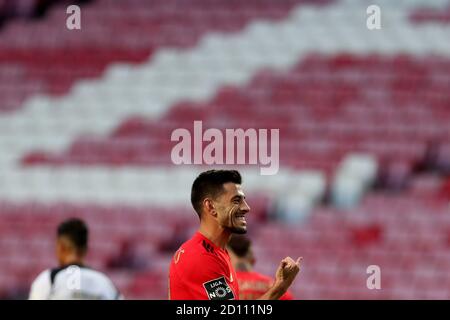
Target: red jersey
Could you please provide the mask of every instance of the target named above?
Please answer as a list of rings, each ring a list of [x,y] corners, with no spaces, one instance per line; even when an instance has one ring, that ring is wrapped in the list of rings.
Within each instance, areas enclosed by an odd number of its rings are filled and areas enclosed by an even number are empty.
[[[236,271],[240,292],[240,299],[245,300],[256,300],[269,290],[273,283],[272,278],[266,276],[254,271]],[[293,296],[290,292],[286,292],[279,300],[293,300]]]
[[[239,299],[239,288],[236,274],[227,251],[217,246],[200,233],[198,231],[191,239],[182,244],[173,257],[171,262],[169,274],[169,300],[222,300]]]

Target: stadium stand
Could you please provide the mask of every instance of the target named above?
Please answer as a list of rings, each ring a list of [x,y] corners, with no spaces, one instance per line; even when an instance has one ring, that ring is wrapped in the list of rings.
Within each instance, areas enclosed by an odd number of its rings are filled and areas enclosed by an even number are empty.
[[[297,299],[450,299],[450,191],[450,49],[448,20],[450,3],[442,0],[362,1],[253,0],[249,1],[97,0],[82,5],[82,30],[69,31],[65,27],[65,3],[55,4],[40,19],[9,18],[0,31],[0,264],[0,298],[26,298],[31,281],[42,269],[55,265],[53,238],[58,221],[74,215],[87,220],[92,232],[89,264],[107,273],[128,299],[167,299],[167,270],[172,253],[164,247],[182,230],[186,237],[194,231],[197,217],[189,207],[189,189],[196,174],[204,167],[172,165],[170,133],[177,128],[192,128],[193,120],[201,120],[208,128],[280,128],[280,172],[274,176],[260,176],[255,168],[242,167],[244,185],[252,210],[249,227],[257,259],[256,270],[272,275],[280,258],[286,255],[303,255],[304,267],[292,290]],[[366,7],[376,1],[383,9],[381,31],[366,30]],[[126,243],[131,245],[139,267],[114,267],[111,263]],[[367,290],[367,266],[379,265],[382,273],[382,290]]]

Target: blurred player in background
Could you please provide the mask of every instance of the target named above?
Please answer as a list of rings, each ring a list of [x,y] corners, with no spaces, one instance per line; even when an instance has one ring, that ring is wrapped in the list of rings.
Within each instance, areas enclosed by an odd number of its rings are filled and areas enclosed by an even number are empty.
[[[254,300],[260,298],[273,284],[273,279],[265,275],[259,273],[253,270],[253,267],[256,261],[254,256],[250,239],[244,235],[234,234],[233,233],[228,244],[228,251],[230,255],[231,261],[235,269],[239,286],[239,298],[242,300]],[[293,296],[290,292],[286,292],[279,300],[293,300]]]
[[[191,202],[200,219],[200,226],[196,234],[176,251],[170,266],[169,279],[169,299],[180,300],[198,300],[202,299],[219,300],[239,299],[239,287],[235,270],[232,265],[226,247],[232,234],[244,234],[248,230],[245,216],[250,210],[241,186],[242,180],[240,173],[234,170],[210,170],[200,174],[193,183],[191,193]],[[300,269],[300,258],[296,261],[288,257],[282,260],[277,270],[274,284],[259,298],[275,300],[282,297],[294,280]]]
[[[29,300],[48,300],[53,299],[60,300],[93,299],[110,300],[123,298],[110,279],[102,273],[85,266],[84,261],[88,247],[88,229],[86,225],[82,220],[74,218],[65,221],[60,224],[57,230],[56,251],[59,267],[43,271],[33,282],[29,296]]]

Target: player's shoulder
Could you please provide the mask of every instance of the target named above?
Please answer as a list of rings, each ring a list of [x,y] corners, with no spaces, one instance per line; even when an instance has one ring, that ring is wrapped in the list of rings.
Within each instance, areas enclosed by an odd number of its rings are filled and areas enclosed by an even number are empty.
[[[214,267],[212,266],[217,265],[224,263],[216,252],[213,246],[212,246],[206,241],[196,241],[197,239],[193,241],[189,240],[182,245],[180,247],[175,253],[173,257],[172,262],[173,266],[184,273],[197,272],[202,269]]]
[[[118,289],[113,282],[111,278],[104,273],[98,270],[86,267],[81,269],[83,273],[85,279],[92,284],[94,284],[102,288],[108,292],[108,299],[117,299],[117,298],[121,299],[124,297],[120,293]]]
[[[50,277],[51,271],[50,269],[46,269],[39,274],[37,276],[33,281],[31,285],[29,296],[30,301],[31,300],[42,300],[47,299],[50,292],[51,286],[51,281]]]
[[[217,256],[216,248],[208,241],[203,237],[197,233],[191,238],[182,244],[176,252],[185,256],[192,257],[196,257],[196,258],[204,256]]]
[[[88,266],[72,265],[67,265],[69,266],[60,267],[48,270],[48,276],[51,283],[56,282],[67,277],[67,276],[79,274],[82,278],[89,282],[98,284],[107,285],[113,286],[111,279],[107,275],[100,271],[95,269]],[[46,277],[46,275],[43,276]]]
[[[37,275],[33,282],[33,286],[35,284],[50,283],[51,279],[50,280],[51,274],[51,269],[45,269]]]
[[[112,284],[112,282],[110,278],[104,273],[98,270],[92,268],[86,267],[81,269],[83,273],[90,277],[90,278],[94,278],[98,281],[100,281],[108,284]]]
[[[187,276],[198,273],[199,270],[219,270],[226,269],[227,264],[222,255],[218,253],[218,248],[216,247],[202,235],[197,232],[194,236],[182,244],[178,250],[174,253],[171,264],[171,270],[179,275],[183,275]]]
[[[174,255],[173,259],[175,263],[180,263],[192,265],[200,265],[206,262],[216,261],[220,261],[220,257],[213,251],[208,251],[210,250],[203,247],[195,246],[181,246]]]

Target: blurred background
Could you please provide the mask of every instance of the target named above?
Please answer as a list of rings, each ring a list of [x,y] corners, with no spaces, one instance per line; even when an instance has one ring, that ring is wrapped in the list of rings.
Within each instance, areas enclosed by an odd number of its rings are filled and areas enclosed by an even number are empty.
[[[91,230],[88,264],[108,274],[127,299],[166,299],[168,266],[173,253],[195,230],[199,221],[189,202],[190,187],[196,175],[208,166],[177,166],[172,163],[170,133],[176,128],[192,129],[194,120],[202,120],[204,128],[280,128],[280,171],[274,176],[260,176],[258,166],[239,166],[244,179],[244,187],[251,210],[248,232],[254,244],[256,270],[272,276],[283,256],[303,256],[303,270],[291,289],[296,299],[450,299],[450,0],[94,0],[88,1],[0,0],[0,299],[26,299],[31,282],[43,269],[56,266],[54,247],[57,226],[63,219],[76,216],[86,220]],[[67,5],[78,4],[81,8],[81,30],[66,29]],[[368,30],[366,7],[376,3],[381,8],[381,30]],[[368,290],[366,268],[372,264],[381,268],[381,290]]]

